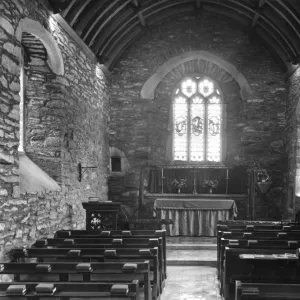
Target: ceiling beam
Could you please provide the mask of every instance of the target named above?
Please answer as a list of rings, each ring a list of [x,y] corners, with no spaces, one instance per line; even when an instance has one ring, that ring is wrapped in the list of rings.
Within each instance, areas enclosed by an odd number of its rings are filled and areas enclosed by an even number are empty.
[[[106,48],[111,41],[118,33],[135,19],[137,15],[135,15],[123,22],[121,26],[117,23],[112,24],[108,30],[105,33],[101,39],[99,38],[94,48],[101,54],[98,55],[102,55],[104,51],[101,50],[105,47]],[[169,2],[169,0],[162,0],[160,1],[143,8],[141,11],[143,13],[143,17],[147,11],[153,9],[158,6],[163,6],[164,4]],[[110,35],[110,39],[106,42],[106,38],[109,34]],[[80,26],[83,31],[85,29],[81,26]],[[161,9],[157,10],[158,11]]]
[[[75,15],[70,21],[69,23],[71,27],[72,27],[81,13],[85,8],[92,0],[85,0],[85,1],[78,10]]]
[[[252,27],[253,29],[256,25],[261,14],[263,5],[266,3],[266,0],[259,0],[258,7],[255,12],[252,22]]]
[[[83,31],[89,28],[88,26],[91,22],[99,13],[105,2],[105,1],[98,1],[92,5],[89,9],[89,10],[85,12],[75,24],[74,28],[79,35],[82,35]]]
[[[280,37],[287,45],[293,54],[293,56],[297,56],[297,54],[295,50],[293,45],[291,43],[286,37],[274,23],[273,23],[263,15],[260,15],[260,19],[262,20],[270,26]],[[231,2],[233,2],[242,7],[246,9],[245,10],[249,11],[254,14],[255,14],[255,10],[252,9],[252,8],[237,1],[231,0]],[[242,12],[241,11],[229,6],[226,4],[219,2],[215,2],[215,3],[229,8],[235,11],[240,12]],[[267,30],[267,29],[261,22],[260,24],[261,28]],[[278,43],[281,44],[281,43],[278,39]],[[212,3],[215,1],[209,1]],[[272,35],[274,34],[269,33]]]
[[[291,15],[296,22],[300,25],[300,20],[288,6],[286,6],[286,5],[283,1],[279,0],[274,0],[276,1]]]
[[[126,19],[125,20],[120,27],[119,23],[115,23],[109,30],[110,31],[106,31],[105,35],[100,39],[98,39],[98,41],[95,47],[96,50],[98,55],[103,55],[103,54],[110,43],[124,28],[127,28],[128,24],[129,24],[136,18],[136,14],[135,16],[133,16],[129,19],[124,18]],[[170,0],[162,0],[164,1],[157,2],[147,7],[146,7],[142,10],[141,11],[144,15],[148,10],[153,9],[157,6],[161,6],[166,3]],[[168,6],[160,8],[154,11],[150,14],[145,17],[148,17],[157,12],[168,7]],[[106,36],[110,36],[108,40],[106,42]],[[135,23],[136,25],[139,23]]]
[[[132,0],[128,0],[123,3],[123,4],[118,6],[113,12],[114,13],[109,14],[109,15],[101,24],[91,38],[89,44],[89,46],[92,46],[97,36],[107,23],[119,12]]]
[[[66,9],[62,11],[64,12],[61,13],[61,15],[64,19],[69,12],[73,6],[75,4],[76,0],[72,0]]]
[[[120,17],[119,22],[115,23],[113,27],[110,27],[110,29],[106,31],[104,35],[101,36],[101,40],[100,37],[94,47],[96,49],[97,55],[103,55],[104,52],[107,46],[117,37],[119,33],[121,33],[123,29],[127,28],[131,22],[138,17],[134,15],[130,18],[126,16],[122,19]],[[138,25],[140,21],[136,21],[135,24]]]
[[[133,4],[136,10],[137,15],[142,26],[144,27],[146,26],[145,19],[141,10],[141,8],[139,4],[138,0],[132,0],[132,4]]]
[[[116,59],[114,57],[120,56],[114,52],[118,51],[123,52],[126,47],[127,49],[128,45],[128,37],[127,33],[131,33],[131,37],[130,40],[132,40],[138,36],[138,35],[141,31],[139,30],[134,36],[134,27],[136,23],[129,27],[125,26],[126,30],[122,32],[122,34],[115,39],[114,39],[112,44],[109,45],[109,47],[106,52],[107,53],[111,53],[110,58],[110,63]],[[166,11],[166,8],[176,7],[180,5],[180,4],[184,4],[187,3],[183,0],[183,2],[179,3],[171,3],[167,1],[163,1],[167,4],[165,6],[160,8],[155,11],[152,11],[147,17],[151,16],[153,14],[162,10]],[[193,11],[193,7],[186,7],[187,6],[184,7],[186,11]],[[182,13],[184,11],[182,7],[178,7],[178,13]],[[120,44],[124,45],[120,48],[119,46]],[[105,45],[106,49],[108,45],[108,44]],[[102,54],[105,51],[101,51]]]
[[[107,8],[103,10],[101,14],[99,14],[95,21],[93,23],[89,28],[89,29],[86,33],[83,38],[83,40],[86,40],[87,37],[90,33],[101,18],[113,7],[117,4],[119,0],[116,0],[112,2]]]
[[[300,40],[300,33],[299,35],[298,31],[290,21],[289,18],[287,18],[285,14],[274,6],[271,2],[272,1],[268,1],[268,5],[272,7],[274,10],[275,11],[285,20],[294,31]]]
[[[105,51],[109,46],[111,43],[115,44],[116,42],[117,41],[124,36],[124,32],[125,34],[128,30],[129,29],[128,28],[132,29],[139,24],[139,21],[136,22],[132,24],[134,25],[128,26],[128,23],[126,23],[126,26],[123,26],[111,36],[103,46],[104,47],[98,47],[97,52],[98,53],[101,55],[103,55],[104,52],[105,54]],[[124,28],[126,28],[127,30],[123,31],[122,32],[118,38],[117,36],[121,31]]]
[[[138,0],[132,0],[133,5],[136,7],[140,6],[139,5]]]

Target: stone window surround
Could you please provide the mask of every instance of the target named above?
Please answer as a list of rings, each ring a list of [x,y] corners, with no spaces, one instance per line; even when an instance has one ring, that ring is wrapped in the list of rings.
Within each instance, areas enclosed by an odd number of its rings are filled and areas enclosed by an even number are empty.
[[[173,57],[163,64],[157,68],[155,72],[144,84],[141,90],[140,94],[142,99],[154,99],[155,90],[158,85],[167,74],[174,68],[188,61],[199,59],[210,61],[226,71],[234,78],[240,87],[240,93],[243,100],[247,100],[252,93],[249,85],[246,79],[241,72],[238,71],[232,64],[213,54],[207,51],[200,50],[198,51],[189,51],[177,56]]]
[[[19,152],[19,165],[20,187],[20,194],[29,193],[37,193],[52,191],[60,191],[60,187],[55,180],[54,180],[34,163],[26,156],[24,145],[24,84],[25,80],[24,67],[24,55],[22,50],[19,54],[20,70],[20,142],[18,150]],[[48,57],[48,61],[47,62],[50,68],[56,75],[64,75],[64,65],[62,55],[58,46],[51,34],[38,22],[27,18],[25,18],[20,20],[15,34],[17,39],[21,44],[23,32],[27,32],[35,36],[42,42],[46,49]]]
[[[129,164],[127,160],[124,152],[119,149],[115,147],[110,147],[110,171],[111,175],[118,176],[124,176],[127,171],[129,168]],[[121,161],[121,171],[119,172],[115,172],[111,171],[112,169],[111,162],[111,158],[113,157],[120,157]]]
[[[153,100],[154,98],[156,88],[163,79],[171,70],[184,63],[191,60],[200,59],[206,60],[211,62],[217,65],[223,69],[231,75],[237,82],[240,87],[240,93],[243,100],[247,100],[252,93],[249,85],[246,79],[243,74],[238,71],[232,64],[215,55],[209,52],[200,50],[198,51],[189,51],[177,56],[173,57],[163,64],[157,68],[155,73],[145,82],[141,90],[140,94],[142,99],[149,100]],[[172,151],[173,153],[172,132],[172,110],[169,110],[169,117],[168,128],[169,134],[166,143],[166,154],[165,159],[173,164],[173,158]],[[226,129],[227,119],[227,113],[226,104],[224,104],[223,113],[223,121],[222,144],[222,148],[221,163],[216,164],[219,166],[224,166],[222,162],[224,161],[227,147]]]

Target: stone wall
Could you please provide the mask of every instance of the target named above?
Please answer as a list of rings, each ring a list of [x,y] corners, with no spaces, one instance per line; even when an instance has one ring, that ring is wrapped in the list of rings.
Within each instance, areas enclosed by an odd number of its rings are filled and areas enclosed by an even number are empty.
[[[0,191],[0,258],[4,255],[10,247],[30,244],[36,239],[43,236],[52,236],[55,230],[66,228],[84,228],[85,216],[81,203],[88,200],[88,196],[97,196],[107,201],[107,175],[109,164],[109,155],[108,140],[106,131],[109,113],[108,81],[100,66],[82,50],[63,28],[54,20],[42,1],[22,0],[3,0],[0,5],[0,57],[1,61],[0,76]],[[25,27],[26,22],[32,24],[26,32],[31,34],[30,29],[44,30],[41,39],[49,36],[55,43],[50,48],[43,42],[47,51],[47,63],[40,64],[34,59],[26,70],[27,79],[25,124],[25,153],[36,165],[59,183],[61,191],[55,192],[46,190],[35,193],[20,193],[19,162],[18,148],[19,144],[20,63],[22,23]],[[61,54],[64,72],[55,72],[53,66],[59,62],[59,57],[54,60],[50,49],[57,49]],[[78,163],[82,164],[82,180],[79,182]],[[34,34],[38,40],[38,34]]]
[[[299,130],[300,118],[299,100],[300,92],[299,88],[300,78],[300,70],[298,69],[287,79],[288,92],[287,115],[286,138],[287,143],[288,165],[288,170],[286,186],[287,191],[289,187],[293,190],[293,195],[291,201],[295,203],[293,208],[290,206],[287,217],[293,216],[300,208],[300,182],[299,178],[300,174],[300,142],[299,144],[300,134]]]
[[[283,174],[287,171],[284,134],[285,130],[285,86],[282,69],[266,48],[242,30],[241,26],[233,23],[224,17],[204,10],[200,18],[193,15],[181,15],[150,28],[121,58],[113,70],[113,81],[111,102],[110,145],[119,149],[124,152],[129,163],[131,176],[133,172],[138,178],[140,166],[146,165],[168,163],[165,159],[167,131],[172,92],[175,86],[185,75],[195,72],[210,75],[221,87],[227,107],[227,150],[225,164],[229,166],[242,166],[251,167],[255,162],[270,170],[274,184],[267,205],[272,207],[273,213],[268,218],[281,217],[281,204],[284,198],[283,190],[284,182]],[[242,99],[239,86],[235,79],[223,69],[219,67],[210,61],[198,59],[187,61],[174,68],[167,73],[155,90],[155,98],[149,100],[141,99],[140,95],[141,89],[146,81],[156,72],[158,68],[170,59],[192,50],[203,50],[216,56],[233,65],[247,80],[252,92],[248,98]],[[257,209],[258,217],[264,217],[265,210],[259,195],[257,195]],[[128,189],[124,179],[121,197]],[[131,192],[135,189],[138,194],[138,184],[130,188]]]

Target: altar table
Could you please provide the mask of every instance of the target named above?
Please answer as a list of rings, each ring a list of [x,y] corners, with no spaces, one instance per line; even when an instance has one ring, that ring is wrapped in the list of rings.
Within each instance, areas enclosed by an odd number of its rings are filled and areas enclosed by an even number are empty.
[[[237,207],[234,200],[226,199],[191,199],[159,198],[154,201],[154,216],[160,219],[168,219],[173,220],[174,224],[166,225],[167,236],[176,236],[180,235],[187,236],[217,236],[217,222],[220,220],[231,220],[237,216]]]

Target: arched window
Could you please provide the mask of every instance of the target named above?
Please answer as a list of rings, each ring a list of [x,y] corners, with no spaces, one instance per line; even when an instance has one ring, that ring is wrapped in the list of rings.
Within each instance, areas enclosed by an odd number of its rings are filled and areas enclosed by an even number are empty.
[[[206,76],[196,76],[194,77],[187,77],[182,80],[176,88],[173,97],[173,158],[175,161],[198,162],[208,163],[213,162],[222,162],[222,95],[216,83],[210,78]]]

